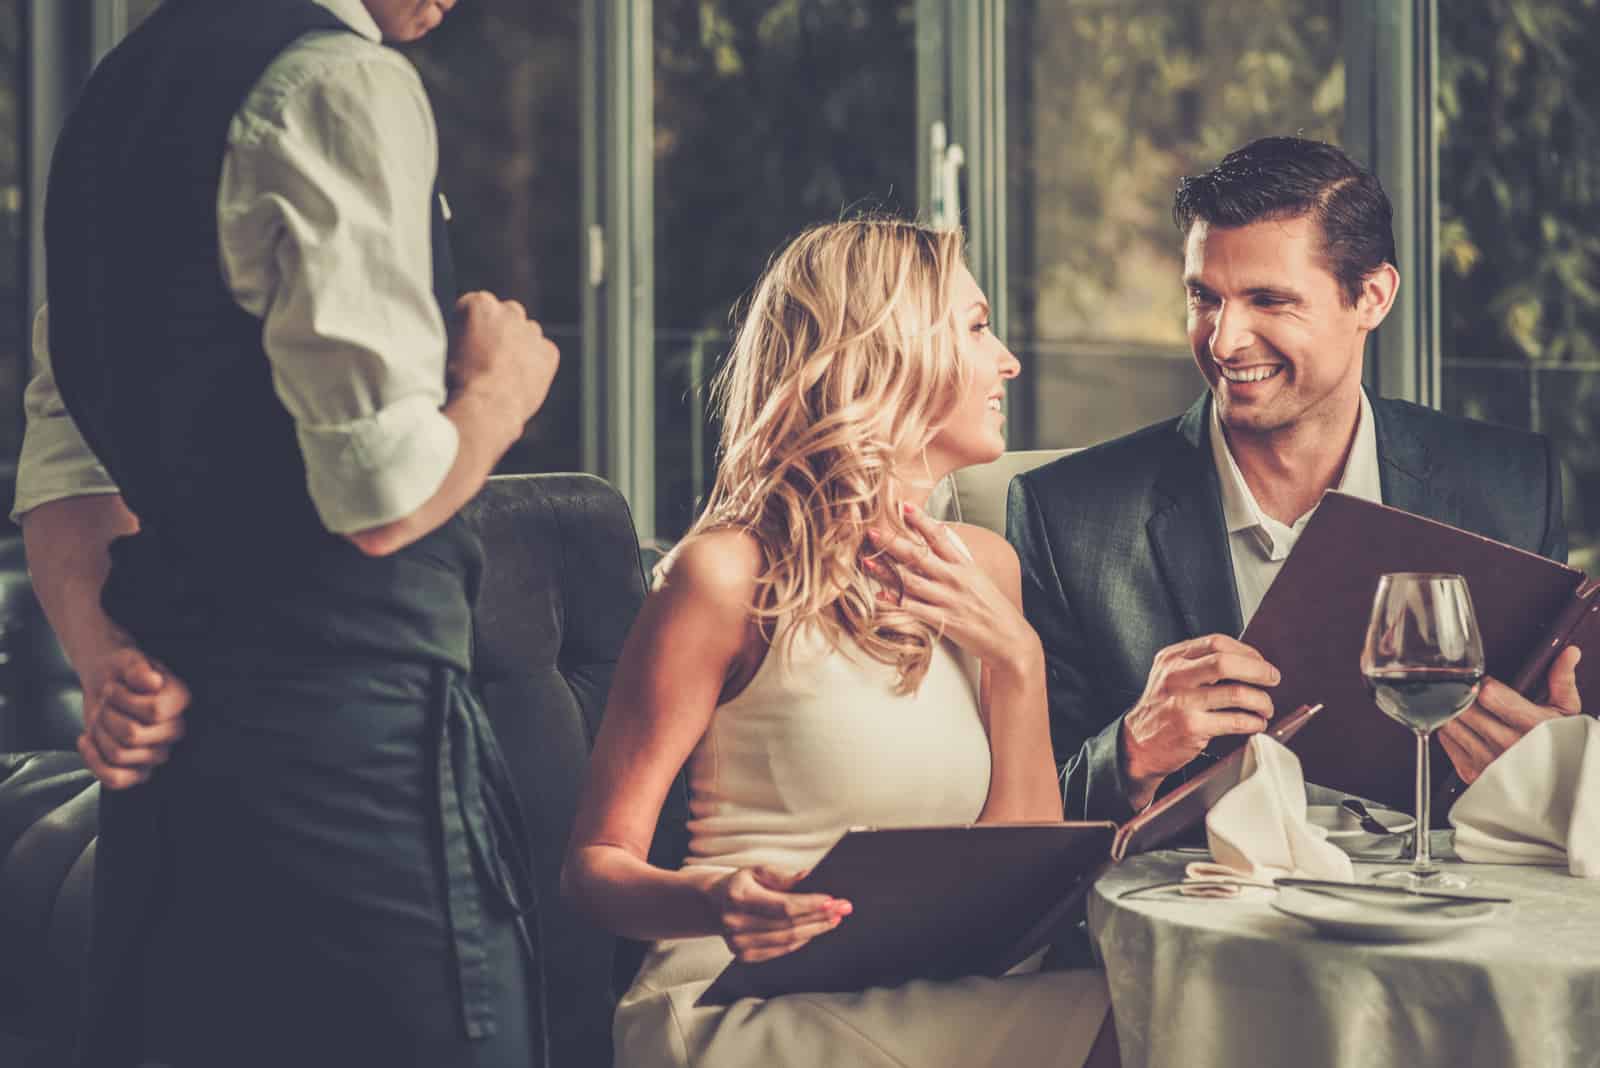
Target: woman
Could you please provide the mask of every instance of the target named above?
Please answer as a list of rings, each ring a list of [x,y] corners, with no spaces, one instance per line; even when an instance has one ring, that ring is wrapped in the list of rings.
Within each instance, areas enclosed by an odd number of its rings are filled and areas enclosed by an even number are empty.
[[[1020,366],[989,329],[989,304],[962,261],[960,235],[882,219],[826,225],[803,234],[777,256],[756,289],[718,388],[723,421],[721,466],[705,513],[668,560],[622,652],[563,872],[567,893],[605,927],[656,943],[615,1017],[619,1065],[874,1064],[1081,1064],[1106,1016],[1107,994],[1098,973],[1067,972],[908,985],[847,995],[797,995],[695,1008],[697,996],[733,957],[752,962],[785,954],[849,921],[850,902],[790,889],[849,826],[1059,820],[1062,811],[1051,754],[1041,645],[1021,614],[1019,563],[1004,539],[982,529],[935,523],[921,511],[934,484],[948,472],[1001,455],[1004,383]],[[690,857],[679,872],[654,867],[645,860],[666,791],[686,762],[691,786]]]

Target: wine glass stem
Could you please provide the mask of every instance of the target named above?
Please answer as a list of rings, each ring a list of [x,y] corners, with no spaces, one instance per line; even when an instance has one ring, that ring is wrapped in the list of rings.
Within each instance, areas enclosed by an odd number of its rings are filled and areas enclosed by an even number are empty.
[[[1417,729],[1417,762],[1415,806],[1416,822],[1414,833],[1414,861],[1411,870],[1418,876],[1431,875],[1434,870],[1431,862],[1430,839],[1430,827],[1431,823],[1430,804],[1431,787],[1430,780],[1429,738],[1430,732]]]

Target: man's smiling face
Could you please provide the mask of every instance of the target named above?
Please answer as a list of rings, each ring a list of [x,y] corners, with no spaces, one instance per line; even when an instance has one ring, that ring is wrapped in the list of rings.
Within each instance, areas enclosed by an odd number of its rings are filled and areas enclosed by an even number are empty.
[[[1263,221],[1235,228],[1217,228],[1197,219],[1186,239],[1184,280],[1187,292],[1187,328],[1193,355],[1212,392],[1222,422],[1231,432],[1269,434],[1353,411],[1360,388],[1364,341],[1382,315],[1373,316],[1368,293],[1351,306],[1322,256],[1320,226],[1310,215],[1291,219]]]

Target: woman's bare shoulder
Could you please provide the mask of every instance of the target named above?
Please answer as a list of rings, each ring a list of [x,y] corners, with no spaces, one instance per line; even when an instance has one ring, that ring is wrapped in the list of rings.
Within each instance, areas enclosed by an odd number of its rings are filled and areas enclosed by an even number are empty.
[[[996,581],[1020,575],[1020,564],[1014,548],[1005,537],[986,528],[964,523],[952,522],[947,525],[967,547],[980,569]]]
[[[753,533],[743,529],[724,527],[695,534],[673,548],[655,569],[653,588],[710,600],[721,608],[747,615],[753,601],[764,558],[760,543]]]

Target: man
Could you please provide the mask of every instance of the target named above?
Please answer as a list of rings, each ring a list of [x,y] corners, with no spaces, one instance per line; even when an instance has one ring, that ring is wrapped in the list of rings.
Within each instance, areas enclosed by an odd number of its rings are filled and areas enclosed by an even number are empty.
[[[1057,461],[1014,480],[1008,499],[1008,533],[1022,560],[1025,608],[1046,650],[1053,735],[1069,818],[1124,819],[1143,808],[1218,735],[1258,733],[1275,711],[1267,688],[1279,681],[1276,667],[1232,636],[1240,634],[1326,490],[1335,489],[1443,521],[1560,560],[1566,555],[1559,472],[1549,441],[1538,435],[1457,419],[1408,403],[1367,396],[1361,387],[1364,341],[1388,314],[1399,286],[1389,201],[1375,178],[1333,146],[1295,138],[1265,138],[1238,149],[1207,174],[1180,182],[1173,214],[1184,236],[1189,338],[1208,392],[1182,416]],[[1580,711],[1573,672],[1580,652],[1568,648],[1549,669],[1549,706],[1527,701],[1496,680],[1485,681],[1478,703],[1441,732],[1442,744],[1462,779],[1470,783],[1492,759],[1539,721]]]
[[[329,1064],[525,1065],[535,1060],[540,993],[522,908],[529,903],[513,797],[486,719],[466,683],[471,595],[482,561],[476,538],[456,516],[544,400],[559,355],[519,305],[479,293],[456,300],[436,176],[438,140],[426,94],[411,64],[380,42],[418,39],[439,23],[454,0],[169,0],[98,67],[58,143],[47,204],[50,318],[42,323],[17,500],[36,588],[86,688],[83,755],[108,787],[138,787],[103,795],[84,1062],[99,1065]]]

